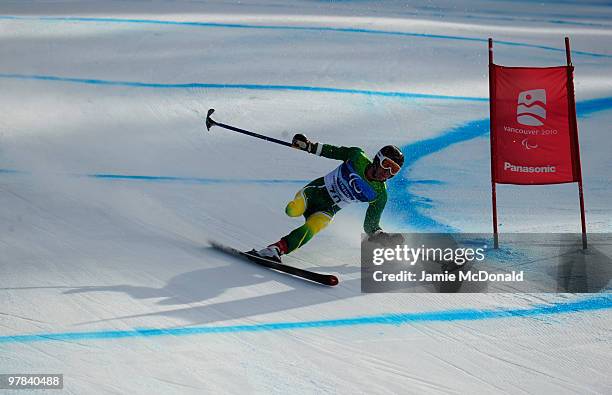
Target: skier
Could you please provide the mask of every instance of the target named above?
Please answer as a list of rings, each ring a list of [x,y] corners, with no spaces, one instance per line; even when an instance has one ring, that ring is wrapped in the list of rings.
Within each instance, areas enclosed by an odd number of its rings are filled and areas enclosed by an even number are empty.
[[[309,141],[303,134],[296,134],[292,140],[292,147],[320,156],[343,161],[338,167],[323,177],[317,178],[297,192],[293,200],[288,203],[285,209],[286,214],[291,217],[304,216],[306,220],[304,224],[264,249],[251,251],[248,253],[281,263],[281,255],[290,253],[302,246],[329,224],[335,214],[343,207],[350,203],[363,202],[369,203],[364,222],[364,231],[372,239],[393,239],[393,236],[382,231],[379,221],[387,200],[386,181],[397,174],[404,162],[404,157],[400,149],[392,145],[388,145],[380,149],[373,160],[369,159],[360,147],[341,147]]]

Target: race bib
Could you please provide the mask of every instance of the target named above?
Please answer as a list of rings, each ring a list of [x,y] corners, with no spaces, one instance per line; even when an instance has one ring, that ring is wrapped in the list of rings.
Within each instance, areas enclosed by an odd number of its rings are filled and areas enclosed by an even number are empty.
[[[348,161],[343,163],[324,177],[325,186],[334,203],[339,207],[343,207],[351,203],[360,202],[369,202],[373,200],[377,197],[376,191],[361,177],[356,173]]]

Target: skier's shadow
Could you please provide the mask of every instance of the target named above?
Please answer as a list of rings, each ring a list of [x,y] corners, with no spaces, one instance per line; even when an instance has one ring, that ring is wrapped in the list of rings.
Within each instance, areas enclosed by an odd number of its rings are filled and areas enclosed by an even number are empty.
[[[156,304],[161,305],[174,305],[201,302],[216,297],[229,288],[249,286],[269,281],[263,273],[259,273],[253,268],[248,268],[239,272],[230,266],[222,266],[218,267],[197,270],[180,274],[170,279],[165,286],[159,288],[153,287],[128,285],[98,286],[84,286],[65,291],[64,294],[71,294],[95,292],[115,292],[124,293],[135,299],[160,299]]]
[[[129,285],[99,286],[84,286],[67,290],[63,294],[72,294],[96,292],[117,292],[124,293],[135,299],[159,299],[156,304],[166,306],[181,305],[181,308],[135,315],[115,317],[108,319],[84,322],[80,324],[146,317],[164,316],[187,321],[197,324],[212,323],[220,320],[235,319],[293,309],[360,295],[360,281],[359,277],[341,282],[343,290],[339,293],[337,288],[327,287],[252,264],[236,257],[225,260],[230,264],[183,273],[172,278],[162,288]],[[183,307],[187,304],[203,302],[216,297],[231,289],[255,286],[272,281],[278,283],[274,288],[291,289],[263,295],[259,292],[254,292],[257,296],[247,298],[214,303],[204,305]],[[341,265],[332,267],[318,268],[321,272],[346,274],[359,272],[361,268]],[[227,254],[208,247],[205,252],[227,258]]]

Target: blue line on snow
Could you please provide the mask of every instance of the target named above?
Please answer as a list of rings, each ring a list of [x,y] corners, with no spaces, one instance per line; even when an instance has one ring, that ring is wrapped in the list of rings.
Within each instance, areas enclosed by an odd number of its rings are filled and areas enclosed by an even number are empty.
[[[194,89],[198,88],[215,89],[236,89],[259,90],[302,91],[328,93],[351,94],[361,95],[411,99],[457,100],[466,101],[488,102],[488,98],[482,97],[453,96],[390,91],[380,91],[357,89],[349,89],[326,87],[290,85],[246,84],[188,83],[149,83],[141,82],[75,78],[44,75],[34,75],[7,73],[0,73],[0,78],[10,79],[37,80],[74,83],[94,85],[119,86],[142,88],[175,89]]]
[[[210,178],[181,177],[173,176],[157,176],[135,175],[109,174],[88,174],[84,177],[103,179],[120,180],[158,181],[178,182],[202,184],[280,184],[293,183],[304,184],[309,182],[311,180],[289,179],[232,179]]]
[[[0,169],[0,173],[3,174],[22,174],[25,172],[21,171],[12,169]]]
[[[388,182],[389,195],[393,199],[390,206],[394,218],[404,224],[424,230],[446,233],[458,232],[455,228],[439,222],[424,213],[424,209],[431,208],[431,202],[410,191],[409,186],[413,184],[406,174],[414,163],[427,156],[445,149],[454,144],[487,134],[489,130],[489,119],[485,119],[470,122],[452,129],[438,136],[406,145],[401,148],[405,155],[405,164],[399,176]]]
[[[608,110],[612,108],[612,97],[604,97],[606,98],[601,98],[582,101],[577,103],[576,106],[577,115],[580,117],[587,117],[593,113],[601,111]]]
[[[522,318],[602,310],[612,308],[612,293],[569,302],[561,302],[545,305],[536,305],[532,307],[523,309],[497,309],[485,310],[471,309],[434,311],[415,313],[391,314],[340,319],[273,323],[246,325],[222,326],[209,326],[170,328],[152,328],[127,330],[77,332],[49,333],[26,335],[0,336],[0,343],[28,343],[35,342],[68,341],[146,337],[198,335],[209,334],[281,331],[291,330],[356,326],[369,325],[392,325],[397,326],[407,324],[425,322],[439,322],[472,321],[518,317]]]
[[[312,180],[304,179],[248,179],[214,178],[183,177],[175,176],[161,176],[139,175],[112,174],[106,173],[95,173],[93,174],[70,174],[73,176],[107,180],[128,181],[174,182],[178,183],[212,185],[213,184],[302,184],[306,184]],[[24,171],[0,168],[0,174],[32,175],[32,173]],[[432,180],[416,180],[412,183],[430,184],[435,182]]]
[[[353,33],[385,35],[400,36],[433,39],[466,41],[484,43],[488,42],[488,39],[471,37],[395,31],[369,29],[361,28],[347,28],[316,26],[263,25],[258,25],[238,23],[222,23],[178,21],[164,20],[142,19],[103,18],[81,17],[28,17],[4,15],[0,16],[0,20],[32,20],[41,21],[74,22],[112,23],[131,24],[144,24],[167,25],[214,28],[262,29],[273,30],[290,30],[307,31],[330,32]],[[565,48],[558,48],[542,45],[524,43],[501,40],[494,42],[498,45],[518,46],[560,52],[564,52]],[[612,55],[590,52],[573,50],[572,53],[576,55],[580,55],[605,58],[612,58]]]
[[[83,174],[72,173],[71,176],[78,177],[83,177],[115,181],[143,181],[194,184],[202,184],[204,185],[217,184],[306,184],[313,180],[309,179],[243,179],[221,178],[208,178],[168,176],[134,175],[105,173]],[[437,180],[418,179],[403,181],[407,184],[438,185],[443,183]],[[33,175],[30,172],[5,168],[0,168],[0,174]]]

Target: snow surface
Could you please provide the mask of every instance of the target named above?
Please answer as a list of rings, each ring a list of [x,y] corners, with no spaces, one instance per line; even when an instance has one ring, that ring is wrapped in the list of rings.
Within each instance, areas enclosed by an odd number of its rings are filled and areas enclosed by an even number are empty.
[[[318,141],[363,147],[371,154],[388,142],[406,147],[409,165],[390,185],[392,195],[382,223],[388,231],[490,231],[487,53],[486,38],[495,38],[495,61],[500,64],[546,66],[564,63],[563,36],[570,35],[572,42],[588,224],[590,232],[612,232],[612,138],[612,8],[608,2],[434,1],[413,4],[397,1],[258,1],[249,2],[201,1],[3,1],[0,10],[0,373],[64,373],[65,393],[520,393],[610,393],[612,294],[360,294],[359,243],[364,207],[350,207],[338,214],[331,226],[295,254],[294,264],[340,275],[341,285],[329,289],[239,262],[207,247],[208,238],[243,248],[265,246],[301,222],[284,216],[283,207],[301,185],[335,167],[334,162],[218,129],[206,132],[202,123],[208,108],[215,107],[217,120],[287,139],[299,131]],[[576,185],[497,188],[502,232],[579,232]],[[610,246],[598,252],[610,256]]]

